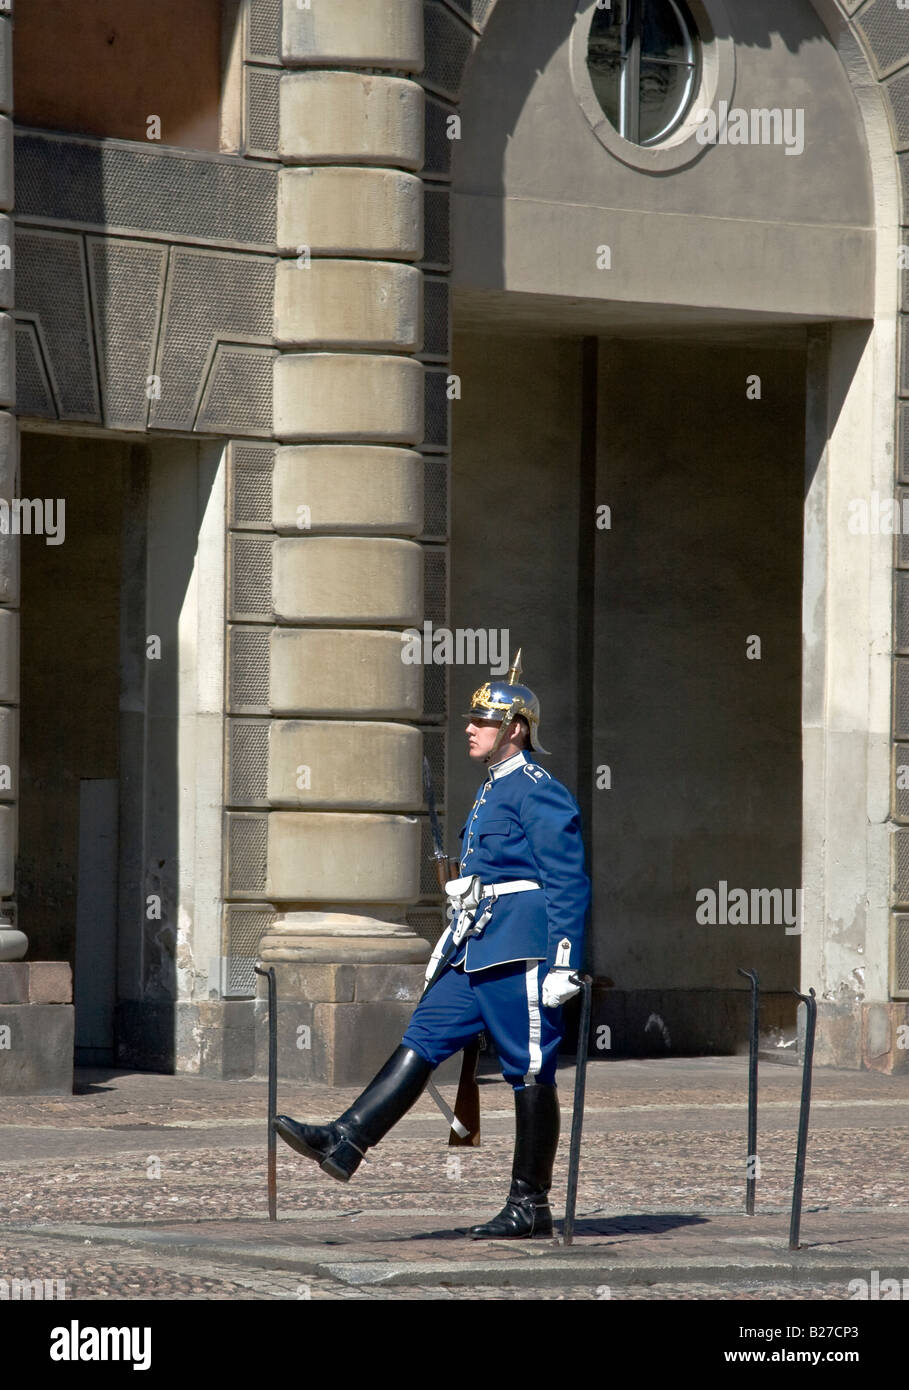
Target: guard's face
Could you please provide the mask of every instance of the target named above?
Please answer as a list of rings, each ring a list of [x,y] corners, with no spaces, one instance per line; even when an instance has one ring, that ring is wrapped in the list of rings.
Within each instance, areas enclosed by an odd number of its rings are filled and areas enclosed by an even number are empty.
[[[475,719],[468,723],[466,729],[469,757],[476,759],[482,759],[491,751],[499,730],[499,721]]]

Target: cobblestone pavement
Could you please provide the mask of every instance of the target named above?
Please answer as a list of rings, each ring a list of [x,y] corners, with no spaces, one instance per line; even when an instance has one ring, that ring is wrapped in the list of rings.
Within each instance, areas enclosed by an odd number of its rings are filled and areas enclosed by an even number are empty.
[[[576,1242],[470,1242],[463,1230],[497,1211],[507,1190],[513,1134],[511,1092],[493,1076],[482,1080],[483,1142],[481,1149],[447,1149],[444,1124],[426,1096],[370,1156],[350,1185],[334,1182],[278,1143],[279,1222],[265,1220],[265,1082],[226,1082],[132,1073],[79,1071],[73,1097],[0,1100],[0,1294],[11,1279],[63,1279],[68,1299],[249,1300],[438,1300],[469,1296],[473,1300],[846,1300],[855,1278],[909,1278],[909,1195],[905,1179],[909,1123],[909,1078],[822,1071],[815,1076],[800,1252],[788,1252],[788,1227],[800,1081],[798,1068],[764,1064],[760,1076],[758,1211],[753,1219],[743,1215],[746,1059],[604,1061],[590,1064]],[[357,1091],[281,1084],[278,1109],[314,1120],[333,1118]],[[572,1071],[560,1073],[564,1134],[555,1173],[553,1208],[558,1218],[564,1198]]]

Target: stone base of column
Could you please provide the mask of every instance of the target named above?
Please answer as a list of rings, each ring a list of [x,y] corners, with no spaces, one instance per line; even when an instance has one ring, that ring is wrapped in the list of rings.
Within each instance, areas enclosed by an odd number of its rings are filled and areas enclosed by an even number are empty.
[[[407,926],[372,916],[343,913],[296,912],[280,915],[260,945],[261,965],[275,967],[278,1005],[278,1067],[280,1079],[334,1085],[363,1085],[371,1079],[398,1045],[422,990],[430,946]],[[267,983],[259,976],[256,1018],[256,1074],[267,1075]]]
[[[7,960],[0,965],[0,1096],[70,1095],[73,1091],[74,1017],[71,968],[67,962],[27,962]]]
[[[867,1004],[862,1005],[862,1058],[865,1068],[891,1074],[909,1073],[909,1003],[891,1001]]]
[[[28,942],[25,934],[13,928],[0,925],[0,962],[12,962],[22,960],[27,952]]]

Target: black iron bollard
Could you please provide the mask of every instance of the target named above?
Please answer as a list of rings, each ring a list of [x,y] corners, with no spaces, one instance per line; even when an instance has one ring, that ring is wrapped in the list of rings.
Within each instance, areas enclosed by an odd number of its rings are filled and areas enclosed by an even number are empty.
[[[570,1245],[573,1240],[585,1095],[587,1058],[592,1006],[592,978],[585,974],[577,973],[571,978],[582,985],[582,1000],[579,1024],[576,1063],[576,1071],[569,1155],[569,1169],[566,1199],[566,1208],[562,1231],[563,1245]]]
[[[805,1003],[807,1012],[801,1098],[789,1241],[789,1250],[799,1250],[799,1243],[802,1197],[804,1181],[811,1092],[811,1076],[817,1013],[815,990],[811,988],[808,997],[797,990],[793,991],[800,1000]]]
[[[758,1048],[759,1044],[759,984],[756,972],[737,967],[738,973],[749,979],[752,987],[752,1001],[751,1032],[749,1058],[748,1125],[746,1171],[746,1214],[753,1215],[755,1206],[757,1151]]]
[[[268,1219],[273,1222],[277,1220],[276,1207],[277,1198],[276,1179],[276,1140],[275,1121],[277,1109],[277,1029],[276,980],[274,968],[261,969],[256,963],[254,971],[267,979],[268,997],[268,1115],[267,1142],[267,1175]]]

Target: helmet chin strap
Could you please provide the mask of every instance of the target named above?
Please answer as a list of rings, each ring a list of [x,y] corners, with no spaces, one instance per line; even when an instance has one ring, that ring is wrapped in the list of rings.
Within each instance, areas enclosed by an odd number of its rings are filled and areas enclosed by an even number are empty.
[[[513,715],[509,710],[502,720],[495,740],[487,755],[484,758],[484,763],[488,765],[494,755],[502,744],[505,732],[513,721]]]

